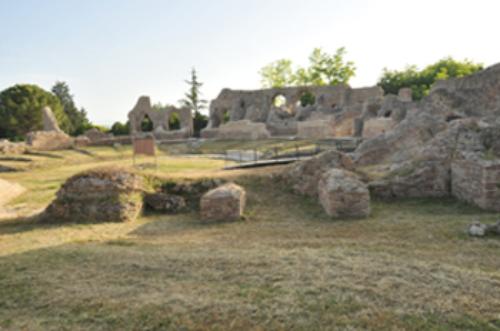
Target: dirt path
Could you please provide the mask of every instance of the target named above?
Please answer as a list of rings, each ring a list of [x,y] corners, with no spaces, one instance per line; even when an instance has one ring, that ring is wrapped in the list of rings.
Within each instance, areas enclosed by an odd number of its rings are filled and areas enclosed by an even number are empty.
[[[18,184],[6,181],[7,180],[0,179],[0,219],[2,218],[11,217],[13,214],[13,212],[5,209],[4,206],[6,204],[10,201],[24,192],[25,188]]]

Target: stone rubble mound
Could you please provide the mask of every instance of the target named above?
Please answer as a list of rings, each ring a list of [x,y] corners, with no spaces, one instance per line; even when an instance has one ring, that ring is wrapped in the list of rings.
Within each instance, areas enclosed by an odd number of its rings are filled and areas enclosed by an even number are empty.
[[[105,222],[123,222],[135,220],[142,210],[143,203],[142,196],[143,185],[142,176],[123,170],[111,168],[112,169],[99,169],[87,171],[76,175],[70,178],[65,182],[57,193],[56,198],[47,208],[42,216],[42,221],[59,223],[70,222],[96,223]]]

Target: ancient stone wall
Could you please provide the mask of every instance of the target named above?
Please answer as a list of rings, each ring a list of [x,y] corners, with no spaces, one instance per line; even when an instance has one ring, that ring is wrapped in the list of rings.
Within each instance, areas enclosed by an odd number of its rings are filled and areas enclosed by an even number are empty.
[[[466,159],[462,160],[457,160],[453,162],[451,167],[452,173],[452,195],[459,199],[476,205],[483,209],[493,211],[500,212],[500,160],[492,161],[481,159],[477,159],[469,160]]]
[[[130,130],[132,135],[142,133],[141,124],[146,117],[150,119],[153,124],[153,133],[157,139],[180,139],[192,137],[193,132],[193,122],[192,113],[189,108],[178,108],[170,106],[160,110],[153,110],[151,103],[150,98],[146,96],[141,96],[138,100],[136,106],[129,112],[128,116],[130,124]],[[172,116],[176,114],[179,118],[180,124],[180,130],[172,130],[169,123]]]
[[[63,132],[55,131],[36,131],[28,133],[26,140],[27,145],[31,148],[38,150],[44,151],[61,150],[68,149],[73,147],[73,138],[72,138]]]
[[[355,115],[349,117],[349,123],[342,123],[349,126],[348,130],[338,130],[338,132],[346,132],[345,135],[351,135],[353,131],[353,125],[354,117],[360,116],[363,108],[367,104],[378,102],[383,96],[383,90],[379,87],[373,87],[357,89],[353,89],[345,85],[336,86],[306,87],[294,87],[278,88],[248,91],[223,89],[216,99],[210,104],[210,117],[208,126],[203,136],[209,137],[217,136],[217,128],[221,127],[224,123],[245,120],[252,122],[265,123],[267,128],[272,135],[298,135],[298,123],[313,120],[327,120],[334,117],[340,122],[345,119],[341,115],[345,112],[354,112]],[[304,95],[309,96],[311,104],[303,106],[301,101]]]

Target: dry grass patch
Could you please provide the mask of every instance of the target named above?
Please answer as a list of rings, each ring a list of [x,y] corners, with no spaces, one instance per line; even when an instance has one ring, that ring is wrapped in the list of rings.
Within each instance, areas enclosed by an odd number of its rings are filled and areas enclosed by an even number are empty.
[[[409,200],[396,203],[374,202],[374,215],[366,221],[347,220],[333,221],[326,217],[316,202],[291,194],[265,177],[245,176],[236,180],[248,190],[247,222],[207,225],[202,223],[196,213],[173,216],[148,216],[136,223],[83,226],[65,226],[47,229],[35,227],[17,234],[20,241],[25,236],[53,238],[55,232],[69,240],[16,254],[5,254],[0,260],[0,326],[8,329],[73,330],[155,330],[170,329],[203,330],[291,330],[391,329],[396,330],[498,330],[500,326],[500,297],[495,295],[500,287],[500,241],[496,239],[474,240],[464,234],[465,225],[474,217],[489,222],[499,215],[484,213],[451,200]]]
[[[148,215],[132,223],[41,225],[29,219],[0,220],[0,330],[159,330],[172,329],[195,330],[500,330],[500,239],[472,239],[465,234],[466,225],[474,218],[487,223],[495,221],[500,215],[487,213],[452,200],[401,200],[393,203],[373,201],[373,215],[365,220],[330,220],[315,200],[294,195],[268,178],[269,169],[223,172],[219,170],[221,163],[213,160],[164,157],[158,171],[146,167],[139,171],[168,178],[192,178],[224,176],[247,188],[248,204],[244,222],[213,224],[201,223],[197,212],[172,216]],[[131,166],[111,149],[96,149],[93,156],[62,153],[63,159],[53,158],[26,173],[1,174],[3,178],[19,182],[29,190],[14,203],[25,203],[27,210],[45,206],[65,179],[78,172],[98,166],[112,165],[119,158],[122,166]]]

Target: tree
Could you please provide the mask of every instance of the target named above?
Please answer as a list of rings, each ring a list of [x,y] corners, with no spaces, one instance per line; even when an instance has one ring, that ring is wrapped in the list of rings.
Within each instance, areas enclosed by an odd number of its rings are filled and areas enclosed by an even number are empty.
[[[130,133],[130,122],[128,121],[124,124],[120,122],[115,122],[111,127],[110,132],[114,135],[116,136],[121,135],[129,135]]]
[[[414,99],[419,100],[428,94],[432,86],[436,81],[446,79],[457,77],[457,78],[467,76],[483,69],[483,64],[475,63],[469,60],[460,61],[454,60],[451,56],[440,60],[433,64],[429,65],[422,70],[418,70],[417,65],[408,66],[403,70],[392,70],[384,69],[382,76],[379,80],[378,85],[382,87],[386,94],[397,94],[400,88],[407,87],[412,89]]]
[[[274,62],[264,67],[260,71],[262,86],[266,88],[292,86],[321,86],[328,85],[347,84],[355,74],[356,69],[353,61],[345,61],[346,49],[342,47],[336,50],[335,54],[329,54],[320,48],[315,48],[309,57],[309,66],[305,68],[303,67],[298,67],[294,71],[292,61],[287,59],[282,59]]]
[[[343,47],[338,49],[335,53],[330,55],[319,48],[314,49],[309,58],[310,65],[309,68],[305,69],[305,73],[300,75],[297,82],[301,85],[311,85],[318,86],[329,85],[348,84],[349,80],[355,75],[356,68],[352,61],[345,61],[346,49]]]
[[[61,129],[68,132],[69,128],[69,121],[58,98],[53,94],[35,85],[30,85],[16,85],[5,90],[0,93],[0,138],[6,138],[16,140],[23,139],[26,134],[31,131],[43,130],[43,121],[42,108],[46,106],[50,107],[56,118]]]
[[[79,110],[76,106],[74,102],[73,96],[70,92],[69,86],[64,82],[58,80],[52,88],[52,92],[58,97],[68,118],[69,122],[69,133],[72,135],[77,135],[81,134],[88,129],[91,125],[90,121],[88,120],[86,111],[83,108]]]
[[[191,72],[191,76],[190,80],[185,81],[189,86],[189,90],[185,95],[184,99],[179,101],[182,107],[190,108],[193,112],[193,117],[194,135],[198,137],[200,135],[200,131],[207,126],[208,122],[208,117],[200,112],[201,110],[206,109],[207,101],[201,98],[202,94],[200,90],[203,85],[204,84],[198,81],[197,73],[195,68],[192,68]]]
[[[263,87],[268,88],[278,88],[288,86],[295,85],[296,79],[296,74],[294,74],[292,67],[292,61],[285,59],[281,59],[267,65],[260,70],[261,79],[261,83]]]

